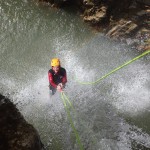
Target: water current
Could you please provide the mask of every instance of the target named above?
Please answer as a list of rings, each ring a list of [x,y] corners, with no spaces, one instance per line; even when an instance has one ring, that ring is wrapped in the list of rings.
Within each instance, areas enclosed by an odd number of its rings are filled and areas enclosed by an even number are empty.
[[[78,132],[82,144],[85,150],[130,150],[139,149],[143,150],[150,149],[150,55],[145,56],[122,69],[95,85],[82,85],[75,81],[76,77],[81,81],[94,81],[127,61],[141,54],[129,46],[125,44],[109,39],[101,34],[92,32],[90,28],[85,24],[76,12],[72,8],[64,10],[53,9],[45,5],[39,5],[36,1],[22,0],[18,1],[8,0],[1,0],[0,4],[0,92],[4,95],[9,96],[28,122],[32,124],[37,129],[44,144],[49,150],[78,150],[79,146],[77,142],[69,121],[60,96],[58,92],[53,96],[50,95],[48,87],[49,84],[47,74],[50,67],[50,60],[54,57],[60,58],[62,66],[67,69],[68,82],[65,91],[70,100],[75,108],[75,112],[70,109],[71,116],[73,120],[74,125]]]

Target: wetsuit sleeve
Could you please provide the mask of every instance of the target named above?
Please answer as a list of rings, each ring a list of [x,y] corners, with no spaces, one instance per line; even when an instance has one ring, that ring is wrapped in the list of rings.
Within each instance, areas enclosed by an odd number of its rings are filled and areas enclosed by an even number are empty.
[[[67,76],[66,71],[62,79],[62,83],[65,84],[67,81]]]
[[[54,83],[52,74],[49,72],[48,71],[48,76],[50,85],[54,87],[55,88],[58,86]]]

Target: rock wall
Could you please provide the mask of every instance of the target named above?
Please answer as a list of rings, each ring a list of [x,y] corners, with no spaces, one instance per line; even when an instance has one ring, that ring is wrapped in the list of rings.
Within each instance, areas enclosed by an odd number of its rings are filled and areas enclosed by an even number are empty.
[[[23,117],[12,102],[10,102],[10,100],[0,94],[0,150],[42,150],[42,144],[40,140],[40,138],[37,132],[33,126],[27,123]]]
[[[138,50],[146,49],[150,49],[150,41],[149,43],[150,35],[150,1],[138,0],[121,0],[123,1],[118,0],[114,0],[98,1],[96,4],[94,0],[84,0],[84,4],[86,7],[83,16],[84,21],[88,22],[99,31],[103,32],[108,36],[112,38],[129,39],[135,39],[133,43],[131,44],[135,45]]]
[[[135,39],[131,43],[139,50],[143,50],[143,49],[147,50],[150,49],[150,41],[149,43],[150,35],[150,0],[72,0],[39,0],[41,1],[45,1],[51,4],[52,7],[57,7],[61,8],[65,7],[74,6],[81,12],[81,15],[84,21],[90,24],[93,28],[100,32],[102,32],[111,38],[122,39],[122,40],[127,39],[126,41],[132,41],[128,39]]]

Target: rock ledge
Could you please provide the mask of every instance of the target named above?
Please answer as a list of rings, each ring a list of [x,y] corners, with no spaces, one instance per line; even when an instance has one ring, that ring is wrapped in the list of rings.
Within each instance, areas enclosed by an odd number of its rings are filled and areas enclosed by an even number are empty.
[[[42,144],[40,140],[40,138],[37,132],[33,126],[27,123],[21,114],[12,102],[7,98],[0,94],[0,150],[42,150]]]

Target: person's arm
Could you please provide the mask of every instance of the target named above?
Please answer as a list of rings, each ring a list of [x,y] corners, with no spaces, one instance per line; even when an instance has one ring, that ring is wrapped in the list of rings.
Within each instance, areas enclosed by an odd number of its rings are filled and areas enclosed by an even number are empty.
[[[49,83],[55,88],[57,88],[57,85],[54,83],[52,74],[49,72],[48,73]]]
[[[67,81],[67,76],[66,71],[62,79],[62,84],[65,84]]]

